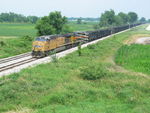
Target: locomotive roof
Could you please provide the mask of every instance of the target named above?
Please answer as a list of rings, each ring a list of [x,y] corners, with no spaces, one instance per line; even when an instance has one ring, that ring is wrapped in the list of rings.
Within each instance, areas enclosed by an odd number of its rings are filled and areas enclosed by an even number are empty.
[[[37,37],[38,39],[51,40],[56,39],[58,37],[64,37],[61,35],[47,35],[43,36]]]
[[[82,32],[78,31],[78,32],[69,33],[62,35],[48,35],[37,37],[36,40],[42,41],[46,41],[55,39],[59,37],[64,37],[68,38],[72,36],[77,36],[84,35],[88,35],[88,33],[86,32]]]

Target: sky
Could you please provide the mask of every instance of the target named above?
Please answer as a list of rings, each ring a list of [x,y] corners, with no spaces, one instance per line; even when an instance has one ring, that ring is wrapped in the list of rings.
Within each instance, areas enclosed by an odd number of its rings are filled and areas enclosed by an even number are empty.
[[[127,13],[131,11],[138,13],[139,17],[145,17],[148,19],[150,19],[150,0],[0,0],[0,13],[5,12],[13,12],[25,15],[26,16],[33,15],[43,17],[41,16],[45,16],[49,14],[49,12],[56,11],[61,11],[62,15],[69,17],[96,17],[94,18],[100,17],[101,13],[102,13],[106,10],[108,10],[113,9],[116,13],[120,12],[124,12]]]

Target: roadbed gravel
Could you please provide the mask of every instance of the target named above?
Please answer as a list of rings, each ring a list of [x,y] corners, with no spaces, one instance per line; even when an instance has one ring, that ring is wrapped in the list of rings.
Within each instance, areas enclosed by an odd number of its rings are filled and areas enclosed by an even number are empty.
[[[145,29],[148,31],[150,31],[150,25]]]
[[[137,44],[150,44],[150,37],[141,37],[137,39],[136,39],[134,43]],[[150,24],[147,28],[146,26],[146,30],[149,31],[150,31]]]
[[[137,44],[145,44],[143,45],[147,44],[150,44],[150,37],[143,37],[138,39],[134,42]]]

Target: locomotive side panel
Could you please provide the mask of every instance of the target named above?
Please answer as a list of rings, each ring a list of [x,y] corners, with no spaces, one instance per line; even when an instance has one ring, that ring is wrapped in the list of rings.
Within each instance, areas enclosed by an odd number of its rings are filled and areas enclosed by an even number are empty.
[[[65,37],[58,37],[54,39],[49,41],[49,51],[59,47],[65,44]]]
[[[49,50],[51,50],[55,48],[56,48],[57,44],[56,45],[56,40],[54,39],[52,40],[50,40],[49,43]]]
[[[57,47],[61,46],[65,44],[65,37],[59,37],[56,39]]]

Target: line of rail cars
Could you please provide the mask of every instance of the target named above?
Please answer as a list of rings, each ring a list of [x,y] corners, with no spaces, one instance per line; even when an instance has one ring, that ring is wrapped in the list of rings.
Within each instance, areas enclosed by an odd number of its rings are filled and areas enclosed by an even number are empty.
[[[139,23],[137,24],[128,25],[116,27],[100,30],[94,31],[78,32],[70,33],[63,35],[55,35],[41,36],[36,38],[32,45],[32,56],[38,58],[44,57],[49,55],[51,51],[52,52],[57,52],[71,48],[76,46],[80,43],[90,42],[91,41],[102,38],[103,37],[116,33],[139,25],[142,23]]]

